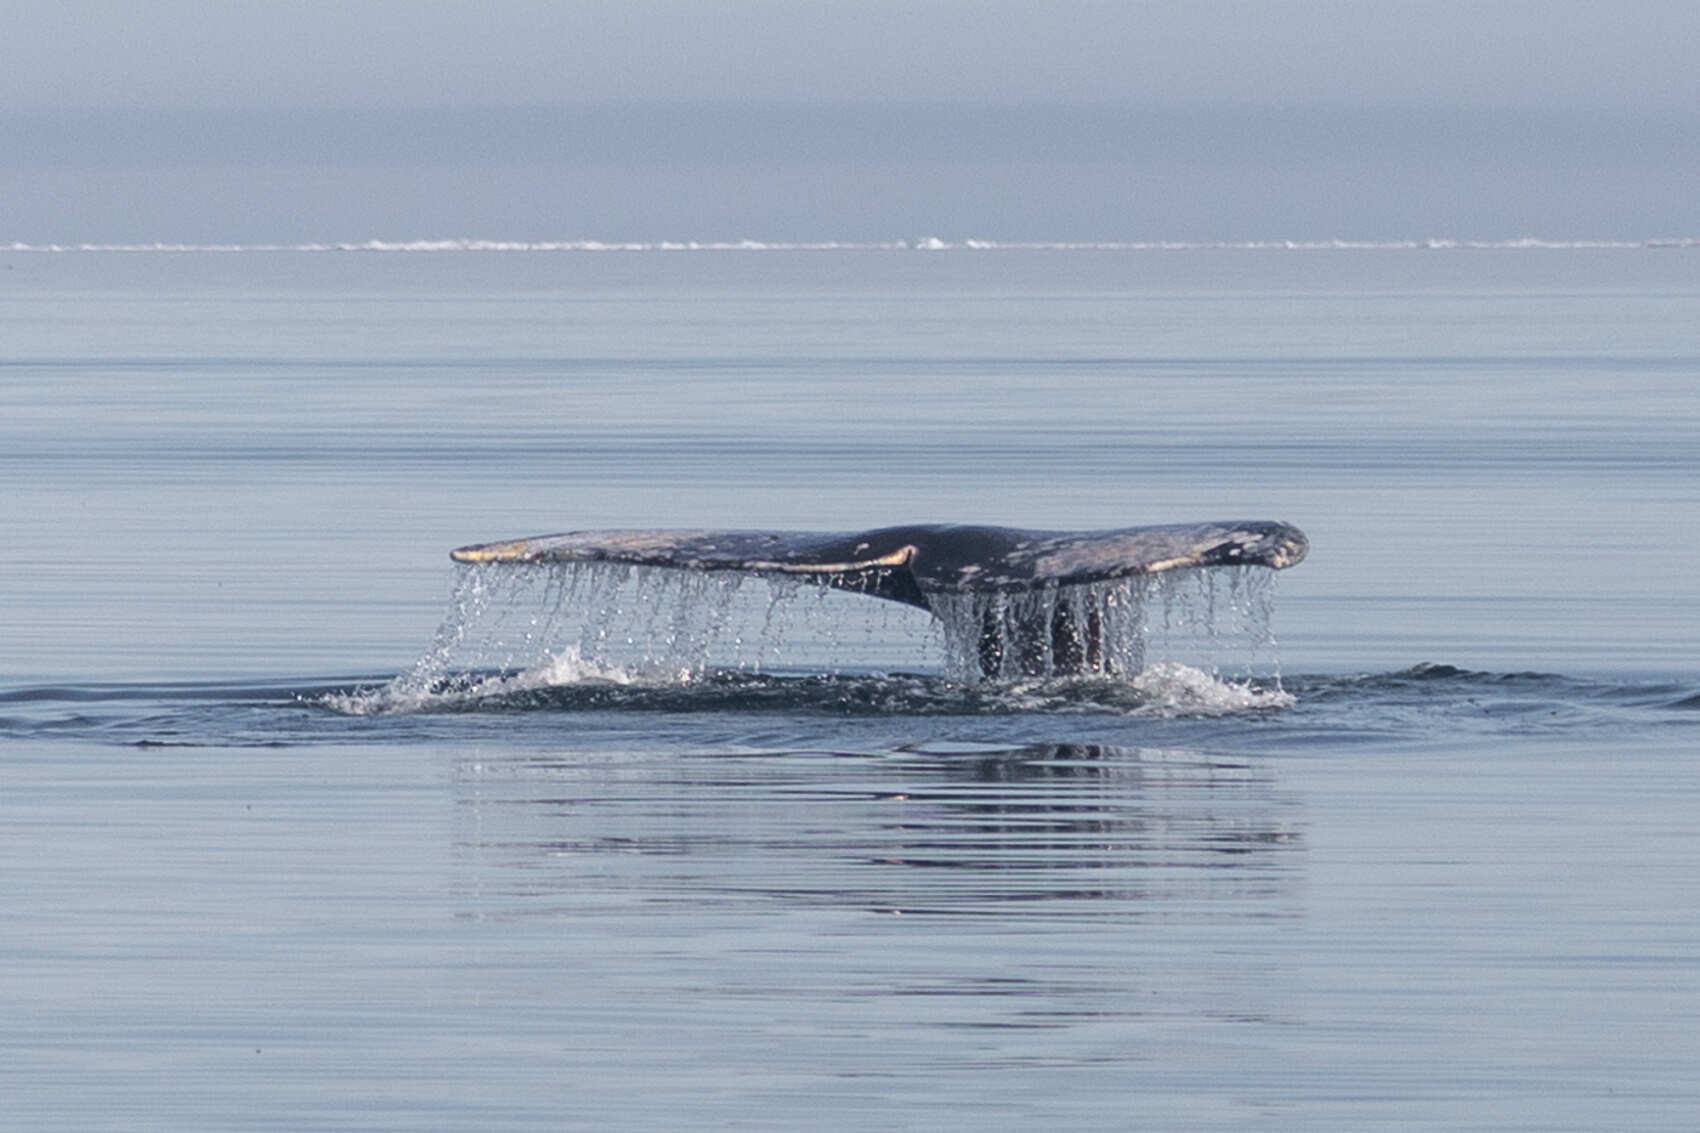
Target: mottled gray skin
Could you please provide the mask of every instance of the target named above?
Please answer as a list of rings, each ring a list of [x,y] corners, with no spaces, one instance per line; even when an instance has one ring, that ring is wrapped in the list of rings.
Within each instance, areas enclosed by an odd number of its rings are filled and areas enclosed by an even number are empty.
[[[680,569],[804,575],[834,587],[862,592],[927,609],[928,592],[1011,592],[1113,579],[1189,567],[1256,564],[1280,570],[1301,561],[1309,546],[1303,533],[1288,524],[1263,521],[1231,521],[1078,532],[1040,531],[972,525],[918,525],[891,527],[853,534],[784,531],[634,530],[583,531],[459,548],[450,556],[459,562],[613,562]]]
[[[1299,529],[1277,522],[1235,521],[1080,532],[1038,531],[967,525],[911,525],[850,534],[782,531],[644,530],[583,531],[458,548],[451,558],[466,563],[608,562],[677,569],[790,575],[931,610],[928,594],[1011,593],[1115,579],[1189,567],[1259,565],[1279,570],[1303,560],[1309,544]],[[1058,604],[1046,624],[1019,625],[1012,634],[989,612],[980,629],[979,666],[988,678],[1009,670],[1008,660],[1026,675],[1108,671],[1097,614],[1076,625],[1067,605]]]

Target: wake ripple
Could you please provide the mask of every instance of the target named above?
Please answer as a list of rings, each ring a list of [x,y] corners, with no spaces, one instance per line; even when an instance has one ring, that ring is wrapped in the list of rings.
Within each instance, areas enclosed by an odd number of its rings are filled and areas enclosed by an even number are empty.
[[[1130,676],[964,683],[927,672],[793,672],[717,670],[674,681],[560,660],[535,670],[459,674],[432,687],[408,687],[378,677],[34,686],[0,689],[0,742],[93,743],[99,747],[269,749],[326,743],[522,743],[605,742],[652,747],[839,743],[853,736],[869,751],[927,738],[995,738],[1000,742],[1088,742],[1230,750],[1253,742],[1258,749],[1321,752],[1368,742],[1475,750],[1485,738],[1596,741],[1603,750],[1700,726],[1700,688],[1693,679],[1586,679],[1542,672],[1487,672],[1433,664],[1374,674],[1227,677],[1181,663],[1158,662]]]
[[[1538,671],[1492,672],[1425,662],[1403,670],[1382,673],[1287,678],[1285,685],[1301,708],[1295,716],[1318,724],[1337,737],[1372,735],[1446,742],[1483,736],[1542,737],[1626,734],[1647,727],[1691,726],[1700,721],[1692,712],[1700,708],[1700,696],[1692,683],[1659,680],[1626,682],[1580,678]]]
[[[809,746],[859,735],[870,751],[932,735],[1040,742],[1055,740],[1231,749],[1253,742],[1259,749],[1322,751],[1366,742],[1477,747],[1483,737],[1577,739],[1611,745],[1700,726],[1700,687],[1692,678],[1616,680],[1537,672],[1488,672],[1435,663],[1382,673],[1231,679],[1194,666],[1161,661],[1132,676],[968,683],[927,672],[802,672],[710,670],[689,679],[669,680],[565,660],[522,672],[462,673],[426,688],[370,677],[191,682],[58,684],[0,689],[0,742],[80,742],[145,749],[164,747],[271,748],[327,743],[560,743],[568,734],[627,744],[770,744],[779,735]]]

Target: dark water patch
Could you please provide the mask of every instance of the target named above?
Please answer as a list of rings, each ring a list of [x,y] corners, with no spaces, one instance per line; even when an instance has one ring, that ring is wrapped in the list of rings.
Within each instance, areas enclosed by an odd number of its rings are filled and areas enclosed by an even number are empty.
[[[296,746],[290,742],[283,740],[259,740],[215,743],[191,741],[174,741],[145,739],[135,741],[129,745],[140,750],[213,747],[281,749]]]

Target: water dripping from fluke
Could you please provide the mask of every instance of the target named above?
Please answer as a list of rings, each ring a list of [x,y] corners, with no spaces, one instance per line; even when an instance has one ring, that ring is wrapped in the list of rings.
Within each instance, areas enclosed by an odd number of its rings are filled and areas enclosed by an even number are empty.
[[[1293,700],[1282,688],[1271,625],[1274,572],[1258,566],[1203,567],[1011,592],[946,592],[925,594],[925,605],[861,599],[888,583],[874,570],[855,588],[803,573],[751,570],[693,570],[602,561],[460,562],[449,605],[433,641],[413,666],[384,686],[325,698],[328,706],[349,713],[595,708],[706,709],[730,707],[847,712],[991,712],[1071,710],[1215,715],[1287,707]]]

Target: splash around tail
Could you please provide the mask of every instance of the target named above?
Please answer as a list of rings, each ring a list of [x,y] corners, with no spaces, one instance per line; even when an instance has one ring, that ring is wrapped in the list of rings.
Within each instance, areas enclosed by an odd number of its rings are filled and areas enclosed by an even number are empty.
[[[388,685],[329,694],[318,703],[341,714],[359,716],[426,714],[558,712],[779,714],[842,717],[936,716],[991,717],[1024,714],[1106,714],[1120,717],[1209,718],[1261,713],[1290,707],[1295,700],[1275,679],[1232,679],[1181,663],[1160,661],[1126,680],[1080,677],[965,683],[932,673],[809,673],[714,670],[695,676],[669,679],[589,666],[570,654],[517,673],[464,673],[423,688],[399,678]]]
[[[785,558],[782,536],[677,533],[551,537],[543,551],[534,542],[457,552],[458,582],[436,639],[413,667],[382,689],[351,694],[330,706],[355,713],[604,706],[685,708],[804,699],[790,706],[875,704],[905,712],[1067,709],[1219,713],[1285,707],[1271,629],[1274,546],[1302,555],[1302,536],[1284,532],[1246,533],[1203,541],[1218,550],[1198,553],[1198,528],[1139,529],[1065,537],[985,528],[953,545],[986,547],[988,529],[1007,553],[992,582],[970,584],[973,563],[941,568],[941,555],[919,549],[916,529],[890,529],[846,546],[818,547],[806,558]],[[1142,568],[1082,575],[1080,563],[1130,539],[1147,547]],[[1029,563],[1020,586],[1007,585],[1020,555]],[[771,558],[754,558],[750,541],[760,539]],[[1177,539],[1195,548],[1190,556],[1174,554]],[[1266,551],[1244,553],[1253,534]],[[866,604],[860,593],[891,600]]]

